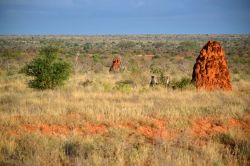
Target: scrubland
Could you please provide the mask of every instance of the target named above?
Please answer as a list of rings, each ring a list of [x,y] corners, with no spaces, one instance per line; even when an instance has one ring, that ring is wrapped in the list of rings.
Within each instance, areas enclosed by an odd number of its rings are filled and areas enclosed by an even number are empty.
[[[25,63],[33,59],[41,45],[45,43],[40,41],[39,37],[24,39],[20,37],[1,37],[0,106],[0,165],[250,165],[250,103],[249,52],[250,40],[249,36],[203,36],[151,36],[97,37],[71,37],[73,45],[61,44],[61,57],[71,62],[74,68],[74,72],[64,86],[49,90],[37,90],[29,87],[28,82],[31,78],[26,76],[19,72]],[[224,45],[231,75],[233,91],[229,92],[218,91],[212,92],[197,90],[191,85],[182,89],[174,89],[170,86],[164,87],[160,85],[153,88],[149,88],[150,75],[162,72],[170,77],[172,82],[183,77],[191,77],[193,65],[203,42],[211,38],[221,41]],[[123,70],[119,73],[109,73],[108,68],[111,64],[113,56],[121,55],[123,62]],[[48,42],[59,38],[62,41],[68,41],[68,37],[52,37],[45,38]],[[144,55],[154,54],[154,59],[145,59]],[[81,53],[79,59],[75,59],[75,52]],[[102,46],[97,44],[111,42]],[[125,45],[118,41],[126,41]],[[83,46],[78,40],[83,40]],[[89,48],[81,50],[84,46]]]

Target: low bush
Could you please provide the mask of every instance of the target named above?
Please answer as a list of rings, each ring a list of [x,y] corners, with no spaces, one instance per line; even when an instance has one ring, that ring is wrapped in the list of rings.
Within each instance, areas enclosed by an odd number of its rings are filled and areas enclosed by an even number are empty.
[[[93,61],[96,63],[100,61],[101,60],[101,56],[98,54],[94,54],[93,57]]]
[[[34,79],[30,81],[30,86],[34,88],[41,89],[52,89],[63,84],[63,82],[69,78],[71,71],[71,65],[67,62],[60,59],[57,56],[58,49],[52,46],[48,46],[41,49],[39,57],[35,59],[30,63],[25,66],[24,71],[26,75],[35,77],[34,78]]]
[[[171,83],[172,88],[175,89],[182,89],[180,90],[190,87],[194,86],[193,85],[190,78],[184,77],[180,80],[178,81],[173,80]]]
[[[116,82],[116,86],[112,89],[122,92],[127,93],[131,92],[133,84],[124,82],[119,82],[117,84]]]

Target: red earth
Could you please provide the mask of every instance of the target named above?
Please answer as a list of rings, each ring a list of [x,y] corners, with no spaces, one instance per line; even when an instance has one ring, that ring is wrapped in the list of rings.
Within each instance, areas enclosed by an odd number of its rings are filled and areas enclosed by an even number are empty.
[[[94,135],[98,134],[100,135],[104,135],[108,133],[109,129],[116,128],[123,128],[127,129],[132,133],[136,133],[143,136],[148,139],[152,141],[156,139],[163,139],[168,140],[175,139],[182,134],[181,132],[170,128],[167,120],[159,119],[150,117],[146,117],[146,121],[144,123],[139,121],[126,121],[116,122],[108,124],[107,123],[103,124],[98,122],[98,124],[87,122],[85,120],[80,124],[72,126],[70,125],[64,125],[43,123],[35,124],[21,124],[17,126],[11,128],[8,132],[11,136],[17,136],[27,132],[34,133],[34,132],[46,135],[52,136],[56,136],[79,135],[83,136],[90,135]],[[188,134],[188,136],[196,138],[198,137],[203,138],[207,138],[216,134],[221,133],[225,133],[229,130],[235,128],[240,128],[246,132],[250,132],[250,115],[247,115],[244,117],[245,121],[232,118],[226,120],[222,123],[214,117],[210,117],[198,118],[191,121],[191,126],[187,126],[186,130]],[[16,116],[11,118],[13,118],[17,120],[21,120],[26,117]],[[77,118],[77,115],[69,115],[69,118]]]

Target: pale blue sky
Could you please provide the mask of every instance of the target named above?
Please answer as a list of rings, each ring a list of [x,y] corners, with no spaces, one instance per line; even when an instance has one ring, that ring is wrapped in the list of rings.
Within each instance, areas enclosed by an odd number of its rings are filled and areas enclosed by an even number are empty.
[[[17,34],[70,34],[77,35],[86,34],[90,35],[111,34],[250,34],[250,0],[0,0],[0,34],[8,34],[12,35]]]

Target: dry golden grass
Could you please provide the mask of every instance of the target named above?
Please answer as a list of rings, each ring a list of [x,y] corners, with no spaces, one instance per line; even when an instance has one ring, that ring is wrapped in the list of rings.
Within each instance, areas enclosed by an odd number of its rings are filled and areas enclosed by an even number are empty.
[[[250,82],[242,80],[233,83],[233,92],[214,92],[196,91],[195,89],[175,90],[159,87],[151,89],[146,85],[115,87],[117,82],[126,78],[130,75],[125,73],[120,75],[103,73],[97,74],[90,73],[83,75],[77,74],[70,79],[65,86],[54,90],[39,91],[27,87],[27,79],[21,75],[0,77],[0,165],[246,165],[250,164],[250,92]],[[87,85],[83,84],[87,79],[93,81]]]

